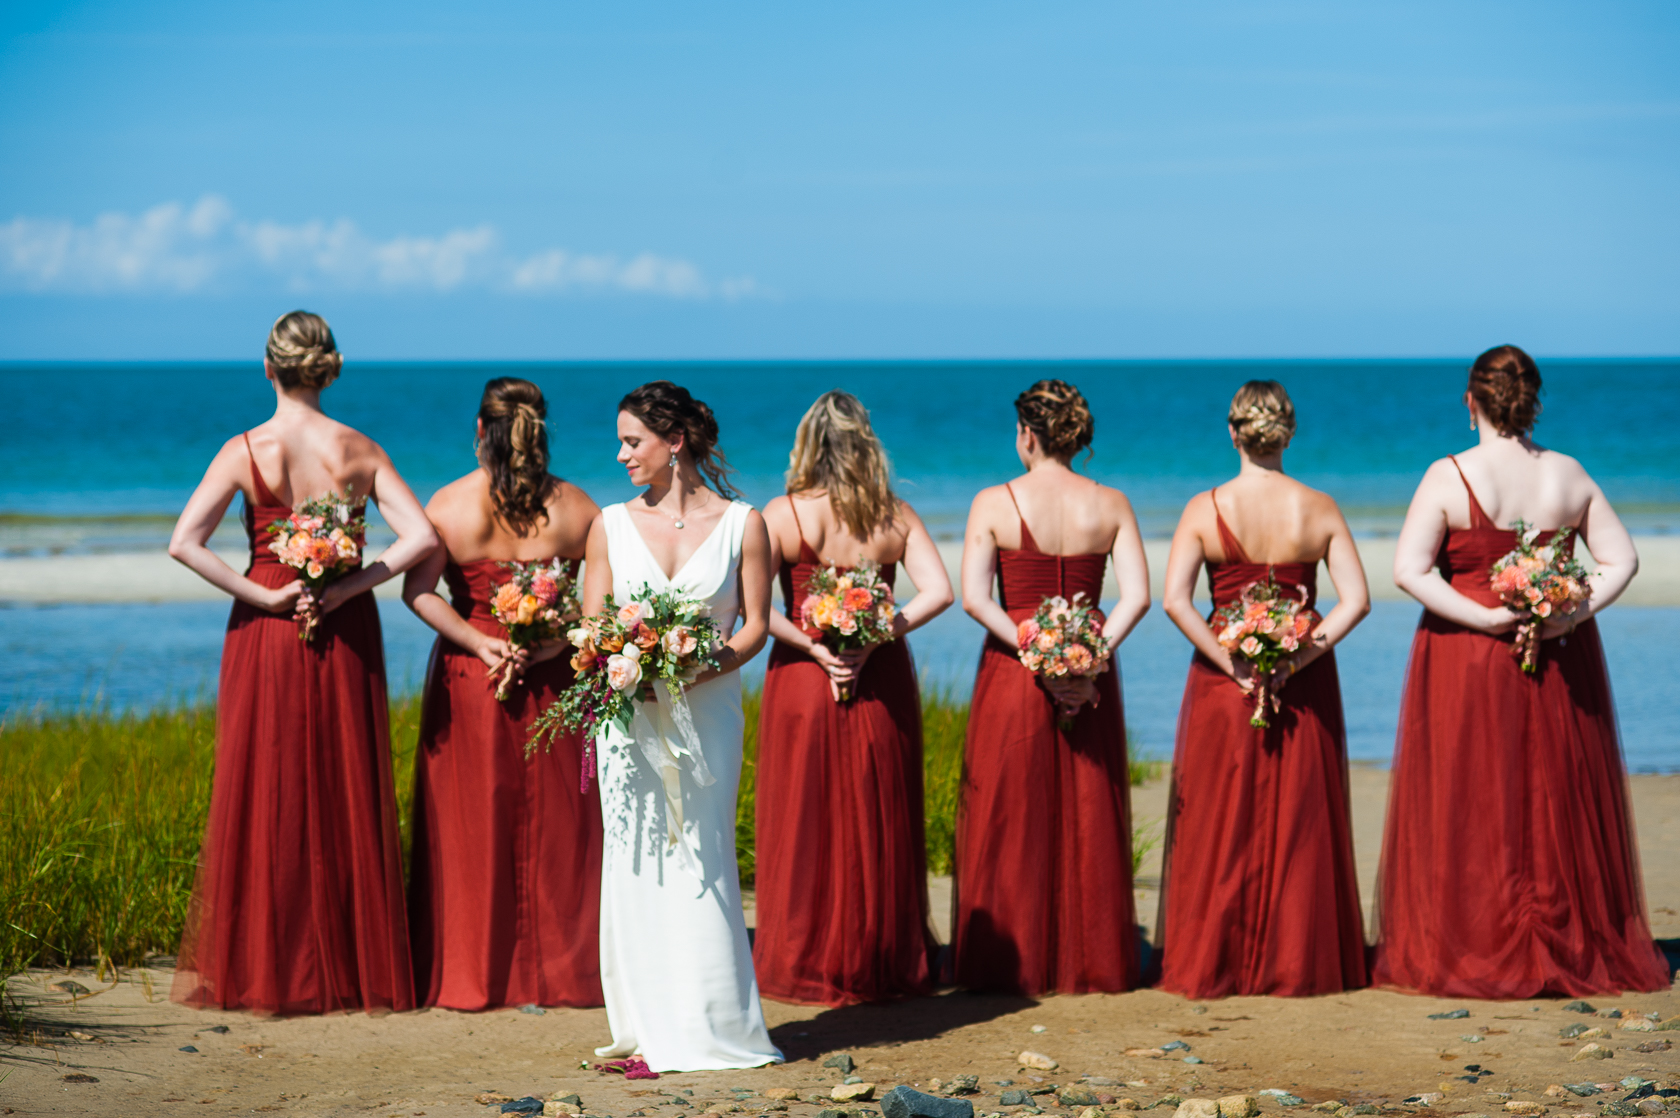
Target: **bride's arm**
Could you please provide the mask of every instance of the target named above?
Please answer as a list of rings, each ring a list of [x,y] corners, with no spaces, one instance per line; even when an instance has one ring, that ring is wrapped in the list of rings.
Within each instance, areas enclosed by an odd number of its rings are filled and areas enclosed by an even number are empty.
[[[208,547],[208,542],[235,495],[241,492],[242,473],[247,459],[238,440],[229,440],[213,460],[180,516],[169,543],[168,553],[212,585],[241,601],[269,612],[290,614],[304,588],[300,579],[277,588],[266,587],[235,571]]]
[[[597,512],[589,525],[585,548],[584,574],[581,598],[581,608],[584,616],[589,617],[600,614],[613,584],[613,573],[611,567],[605,526],[601,513]]]
[[[697,677],[696,684],[740,669],[760,651],[765,643],[769,625],[771,586],[771,548],[767,529],[762,515],[756,509],[749,512],[746,524],[738,573],[741,624],[717,653],[718,669],[705,671]]]

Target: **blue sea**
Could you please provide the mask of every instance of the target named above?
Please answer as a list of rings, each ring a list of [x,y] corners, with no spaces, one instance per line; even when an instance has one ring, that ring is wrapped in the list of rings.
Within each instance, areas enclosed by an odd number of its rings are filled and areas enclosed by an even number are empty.
[[[628,388],[657,377],[681,382],[714,408],[742,495],[759,504],[778,494],[795,425],[815,395],[838,386],[864,399],[893,458],[898,487],[941,539],[958,539],[972,493],[1018,473],[1013,447],[1013,396],[1039,377],[1061,377],[1082,388],[1098,420],[1094,451],[1078,468],[1130,495],[1146,535],[1169,536],[1185,500],[1235,472],[1223,415],[1233,390],[1251,377],[1281,380],[1295,399],[1300,429],[1285,464],[1299,478],[1336,496],[1360,537],[1393,535],[1426,464],[1472,443],[1462,402],[1464,365],[1454,361],[512,363],[367,363],[352,361],[324,399],[328,412],[379,439],[421,498],[473,467],[473,419],[485,379],[512,374],[538,382],[549,399],[554,471],[585,487],[602,504],[630,495],[615,458],[614,405]],[[256,363],[0,365],[6,415],[0,467],[0,558],[159,549],[204,466],[226,438],[269,417],[273,392]],[[219,603],[33,607],[0,603],[0,713],[98,703],[122,710],[213,694],[226,606]],[[1584,461],[1634,532],[1680,532],[1680,360],[1542,360],[1546,386],[1537,438]],[[1630,768],[1680,770],[1680,690],[1667,641],[1674,610],[1617,606],[1602,619]],[[1353,756],[1379,762],[1389,757],[1407,651],[1420,609],[1409,602],[1377,602],[1372,617],[1339,648]],[[1189,652],[1182,635],[1155,609],[1121,652],[1128,722],[1145,752],[1168,754]],[[911,639],[924,680],[961,694],[970,682],[982,633],[955,608]],[[418,685],[430,633],[395,601],[382,603],[392,686]],[[231,521],[219,535],[231,544],[241,537]]]

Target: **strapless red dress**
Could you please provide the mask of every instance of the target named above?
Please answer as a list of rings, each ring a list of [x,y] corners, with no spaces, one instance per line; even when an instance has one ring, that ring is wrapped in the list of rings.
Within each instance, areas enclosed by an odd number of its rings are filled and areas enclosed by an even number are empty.
[[[388,711],[380,623],[374,596],[364,592],[322,617],[311,642],[300,641],[293,617],[265,612],[239,601],[232,606],[220,672],[216,758],[208,825],[171,997],[184,1004],[276,1014],[307,1014],[356,1009],[407,1010],[414,1005],[388,733]],[[252,557],[247,576],[266,587],[284,586],[297,576],[268,550],[267,525],[292,514],[269,490],[252,462],[256,507],[247,506],[245,519]]]
[[[848,702],[834,701],[825,671],[809,655],[778,641],[773,646],[764,683],[756,779],[757,921],[753,952],[760,993],[778,1001],[836,1006],[931,993],[930,955],[937,945],[930,928],[926,876],[920,698],[914,665],[904,640],[880,645],[866,662]],[[798,563],[784,563],[779,576],[788,616],[799,624],[806,583],[821,561],[803,541]],[[890,585],[897,569],[895,564],[882,571]]]
[[[599,972],[599,908],[602,826],[598,790],[580,793],[581,737],[567,733],[527,759],[524,748],[533,722],[575,675],[565,654],[533,665],[506,701],[498,701],[479,657],[440,636],[429,663],[416,759],[411,831],[409,915],[414,952],[415,989],[422,1003],[466,1011],[517,1005],[596,1006],[603,1004]],[[455,610],[480,632],[505,638],[507,632],[492,616],[489,599],[508,574],[493,559],[446,565],[445,578]]]
[[[1138,983],[1137,932],[1132,891],[1129,774],[1118,662],[1097,678],[1098,704],[1082,707],[1069,731],[1061,730],[1054,702],[1019,661],[1014,646],[988,636],[973,691],[965,744],[965,766],[957,824],[954,881],[953,960],[955,982],[967,987],[1027,994],[1125,991]],[[1093,602],[1100,601],[1107,556],[1101,553],[1061,557],[1041,553],[1023,521],[1021,549],[998,552],[999,603],[1017,623],[1033,615],[1046,596],[1084,594]]]
[[[1610,686],[1596,622],[1588,619],[1567,637],[1543,642],[1538,675],[1526,676],[1512,653],[1512,637],[1483,634],[1425,612],[1415,637],[1401,710],[1378,892],[1379,935],[1373,969],[1374,983],[1439,996],[1512,999],[1549,995],[1584,996],[1669,988],[1666,968],[1649,930]],[[1447,531],[1436,565],[1457,591],[1486,606],[1499,602],[1489,585],[1490,566],[1516,546],[1515,532],[1496,528],[1470,493],[1472,527]]]
[[[1160,987],[1197,999],[1242,995],[1314,996],[1367,984],[1364,937],[1354,859],[1343,712],[1334,653],[1327,653],[1288,680],[1267,729],[1249,725],[1254,699],[1198,652],[1191,664],[1180,713],[1165,840],[1159,938],[1164,954]],[[1215,507],[1217,524],[1226,562],[1207,565],[1215,611],[1238,599],[1246,587],[1271,575],[1285,590],[1306,589],[1309,606],[1316,603],[1317,563],[1253,564]]]

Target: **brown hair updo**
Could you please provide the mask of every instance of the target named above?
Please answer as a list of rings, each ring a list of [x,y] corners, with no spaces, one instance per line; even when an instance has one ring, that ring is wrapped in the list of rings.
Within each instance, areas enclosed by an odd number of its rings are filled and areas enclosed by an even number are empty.
[[[492,379],[486,384],[478,414],[483,429],[479,444],[479,459],[490,476],[491,498],[498,518],[521,537],[527,535],[539,522],[548,520],[546,505],[550,493],[549,460],[545,400],[539,388],[529,381],[511,376]]]
[[[837,518],[858,540],[868,540],[876,531],[890,528],[897,516],[898,502],[891,488],[888,455],[871,426],[868,410],[850,393],[834,389],[817,399],[799,423],[785,481],[790,495],[825,490]]]
[[[1046,452],[1053,457],[1069,459],[1080,450],[1089,447],[1094,435],[1094,420],[1086,401],[1077,388],[1059,379],[1045,379],[1037,382],[1015,399],[1014,404],[1020,423],[1035,435]]]
[[[1244,384],[1234,395],[1228,413],[1228,421],[1241,447],[1251,455],[1262,456],[1280,452],[1296,432],[1296,418],[1292,401],[1284,387],[1275,380],[1252,380]]]
[[[1503,345],[1487,350],[1477,358],[1471,368],[1469,378],[1469,392],[1499,433],[1508,436],[1520,436],[1532,430],[1542,407],[1539,398],[1541,377],[1535,362],[1525,351],[1514,345]]]
[[[332,383],[340,373],[342,360],[329,325],[322,317],[299,309],[282,316],[273,324],[266,346],[266,356],[276,378],[282,387],[290,389],[300,387],[323,389]]]
[[[662,439],[668,439],[680,433],[685,447],[714,490],[724,497],[733,499],[737,495],[725,480],[732,470],[723,454],[717,448],[719,428],[712,410],[704,403],[696,399],[684,388],[665,379],[641,385],[622,398],[617,410],[631,414]]]

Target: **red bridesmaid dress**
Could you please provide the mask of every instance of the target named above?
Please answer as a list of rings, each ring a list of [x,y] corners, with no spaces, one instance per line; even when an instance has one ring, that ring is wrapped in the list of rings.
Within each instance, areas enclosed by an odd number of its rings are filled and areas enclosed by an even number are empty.
[[[1537,676],[1526,676],[1512,653],[1512,638],[1470,630],[1425,611],[1415,638],[1401,711],[1378,891],[1379,936],[1373,970],[1374,983],[1437,996],[1513,999],[1550,995],[1582,996],[1669,988],[1668,973],[1648,927],[1611,691],[1596,622],[1590,618],[1567,637],[1544,642]],[[1499,603],[1489,584],[1491,565],[1516,546],[1515,532],[1496,528],[1470,491],[1471,528],[1447,530],[1436,564],[1455,590],[1486,606]]]
[[[1161,987],[1197,999],[1244,995],[1305,996],[1366,986],[1365,946],[1354,859],[1343,713],[1334,653],[1327,653],[1288,680],[1267,729],[1249,725],[1255,700],[1198,652],[1191,664],[1180,713],[1167,824],[1159,926],[1164,954]],[[1243,588],[1270,575],[1287,591],[1305,588],[1309,607],[1316,602],[1317,563],[1253,564],[1219,513],[1215,489],[1215,514],[1225,562],[1207,564],[1215,611],[1240,598]]]
[[[238,602],[232,606],[220,674],[216,759],[209,818],[172,996],[184,1004],[276,1014],[307,1014],[356,1009],[410,1010],[414,1004],[389,745],[381,628],[374,596],[363,592],[322,617],[311,642],[300,641],[295,619]],[[252,559],[246,576],[266,587],[284,586],[297,576],[268,550],[268,525],[292,514],[265,485],[252,459],[252,481],[258,504],[245,508]]]
[[[926,876],[920,699],[914,664],[904,640],[880,645],[865,663],[847,703],[833,700],[826,672],[810,656],[779,641],[774,644],[764,682],[757,768],[757,923],[753,952],[760,993],[777,1001],[837,1006],[925,994],[933,990],[929,959],[938,946],[930,928]],[[823,563],[802,538],[798,561],[781,565],[780,580],[788,617],[799,624],[809,576]],[[881,570],[890,585],[894,580],[896,563]]]
[[[1015,648],[989,635],[984,648],[972,698],[965,745],[965,766],[956,833],[953,939],[954,978],[962,986],[1027,994],[1125,991],[1138,983],[1137,933],[1132,890],[1129,774],[1118,664],[1096,678],[1099,702],[1082,707],[1069,731],[1060,730],[1055,704],[1018,659]],[[1108,555],[1051,556],[1040,551],[1023,520],[1021,549],[998,551],[1000,604],[1017,623],[1033,615],[1046,596],[1083,594],[1099,602]]]
[[[604,1004],[599,973],[599,909],[602,826],[598,791],[580,792],[582,737],[566,733],[528,759],[525,754],[531,723],[574,678],[564,655],[533,664],[506,701],[498,701],[480,658],[439,636],[429,665],[417,751],[411,830],[409,917],[413,942],[415,987],[421,1004],[473,1011],[514,1005],[597,1006]],[[508,574],[494,559],[446,565],[445,576],[455,610],[479,631],[505,639],[506,631],[492,615],[489,600]]]

